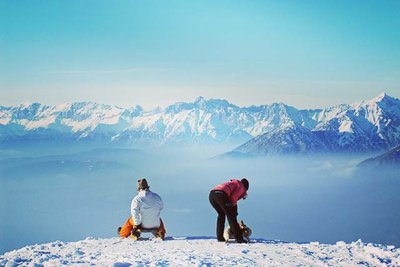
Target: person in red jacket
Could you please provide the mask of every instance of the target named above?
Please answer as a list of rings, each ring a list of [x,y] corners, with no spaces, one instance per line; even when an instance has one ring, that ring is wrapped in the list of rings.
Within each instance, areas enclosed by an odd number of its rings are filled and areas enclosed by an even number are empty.
[[[241,181],[234,179],[219,185],[215,187],[210,191],[209,198],[210,203],[217,212],[218,213],[216,231],[218,241],[225,241],[223,234],[224,229],[225,225],[225,216],[227,217],[230,227],[232,231],[237,242],[241,243],[245,242],[237,221],[237,201],[241,199],[245,199],[247,196],[247,192],[249,187],[249,183],[247,179],[243,178]]]

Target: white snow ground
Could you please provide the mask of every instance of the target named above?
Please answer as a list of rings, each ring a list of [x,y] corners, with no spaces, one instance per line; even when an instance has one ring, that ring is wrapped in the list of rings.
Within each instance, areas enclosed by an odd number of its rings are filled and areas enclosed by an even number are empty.
[[[139,241],[129,239],[115,238],[105,239],[89,238],[76,242],[64,242],[58,241],[46,244],[29,246],[16,250],[8,252],[0,256],[0,266],[91,266],[212,266],[400,266],[400,249],[394,247],[364,243],[360,240],[349,244],[341,241],[333,245],[321,244],[316,242],[301,244],[262,240],[254,240],[249,244],[224,243],[218,242],[213,238],[201,237],[171,237],[163,241],[150,239]]]

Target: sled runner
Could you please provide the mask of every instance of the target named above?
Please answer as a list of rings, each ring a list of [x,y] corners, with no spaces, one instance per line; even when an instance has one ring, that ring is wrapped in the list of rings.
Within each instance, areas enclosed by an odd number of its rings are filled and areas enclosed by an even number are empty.
[[[141,228],[143,227],[138,228],[134,228],[134,224],[131,218],[129,218],[125,224],[124,226],[118,228],[118,235],[124,238],[129,237],[135,239],[133,240],[138,240],[140,237],[142,233],[151,233],[155,236],[153,237],[159,238],[163,240],[165,239],[166,230],[163,222],[161,218],[160,221],[160,226],[155,228]]]
[[[132,230],[132,232],[130,236],[132,238],[135,240],[137,240],[141,237],[142,233],[149,233],[153,234],[154,237],[164,240],[165,236],[165,233],[163,233],[163,229],[165,231],[164,229],[160,227],[161,228],[142,228],[134,230]]]

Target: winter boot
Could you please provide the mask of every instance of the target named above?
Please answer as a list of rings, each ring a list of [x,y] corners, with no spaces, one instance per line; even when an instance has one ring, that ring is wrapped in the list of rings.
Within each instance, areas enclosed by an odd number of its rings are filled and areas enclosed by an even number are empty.
[[[140,229],[133,229],[131,233],[130,237],[136,241],[137,240],[140,238],[141,233]]]
[[[165,236],[165,232],[163,235],[163,230],[161,229],[156,230],[152,231],[152,235],[153,234],[155,238],[160,238],[158,239],[164,240]]]

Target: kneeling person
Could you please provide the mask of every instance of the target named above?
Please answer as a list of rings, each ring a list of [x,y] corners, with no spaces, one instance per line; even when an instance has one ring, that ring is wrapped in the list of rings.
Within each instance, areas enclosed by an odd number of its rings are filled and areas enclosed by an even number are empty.
[[[150,190],[146,179],[139,179],[137,189],[138,193],[133,199],[131,203],[131,217],[126,221],[125,225],[118,229],[119,235],[124,238],[129,237],[132,233],[132,237],[135,239],[139,238],[141,232],[152,232],[154,236],[160,238],[164,240],[166,232],[163,222],[160,217],[160,213],[163,208],[163,202],[160,196]]]

